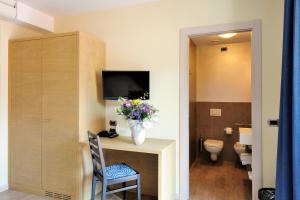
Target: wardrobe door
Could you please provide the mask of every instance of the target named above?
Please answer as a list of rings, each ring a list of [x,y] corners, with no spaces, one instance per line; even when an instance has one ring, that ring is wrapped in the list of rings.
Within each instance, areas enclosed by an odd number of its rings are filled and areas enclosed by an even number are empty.
[[[10,145],[10,184],[12,188],[16,187],[21,189],[25,189],[33,191],[41,190],[41,152],[42,112],[42,90],[41,47],[41,40],[31,40],[29,41],[10,42],[9,49],[10,99],[10,113],[9,117],[10,129],[9,133]]]
[[[43,39],[43,48],[42,52],[43,68],[43,140],[43,159],[42,163],[43,175],[43,187],[46,191],[59,192],[68,195],[73,195],[76,190],[77,149],[78,145],[78,108],[77,53],[77,35],[66,36]]]

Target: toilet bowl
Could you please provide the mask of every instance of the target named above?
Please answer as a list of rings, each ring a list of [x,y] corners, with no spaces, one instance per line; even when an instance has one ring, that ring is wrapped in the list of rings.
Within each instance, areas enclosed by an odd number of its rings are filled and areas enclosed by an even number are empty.
[[[245,145],[241,144],[238,142],[237,141],[234,145],[234,149],[238,156],[240,156],[241,153],[245,153],[246,151],[246,149]]]
[[[222,140],[218,140],[208,139],[204,141],[204,146],[206,150],[210,153],[210,159],[213,161],[217,161],[219,153],[222,151],[224,144]]]

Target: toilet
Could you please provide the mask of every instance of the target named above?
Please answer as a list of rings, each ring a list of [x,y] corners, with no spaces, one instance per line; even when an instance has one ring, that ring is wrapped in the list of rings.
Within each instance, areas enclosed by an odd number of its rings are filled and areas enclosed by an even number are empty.
[[[218,156],[222,150],[224,145],[224,142],[221,140],[206,139],[204,142],[204,146],[206,150],[210,153],[210,159],[213,161],[217,161],[218,157]]]
[[[241,153],[245,153],[246,152],[246,148],[245,145],[241,144],[238,142],[237,141],[234,145],[234,149],[237,155],[240,156]]]
[[[245,153],[246,151],[246,146],[243,144],[238,143],[240,142],[236,142],[233,146],[234,149],[237,155],[237,161],[236,163],[242,162],[241,158],[241,154]]]

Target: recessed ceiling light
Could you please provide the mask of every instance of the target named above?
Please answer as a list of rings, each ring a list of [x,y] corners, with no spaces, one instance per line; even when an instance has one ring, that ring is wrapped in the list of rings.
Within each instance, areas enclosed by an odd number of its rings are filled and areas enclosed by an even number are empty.
[[[223,33],[225,34],[220,34],[217,36],[224,38],[229,38],[233,37],[238,33]]]

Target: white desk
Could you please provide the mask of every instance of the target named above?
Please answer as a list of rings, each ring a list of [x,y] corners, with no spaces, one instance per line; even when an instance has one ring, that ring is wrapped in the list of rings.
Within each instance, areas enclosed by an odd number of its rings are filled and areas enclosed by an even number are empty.
[[[152,195],[157,195],[159,200],[174,200],[176,191],[176,145],[175,140],[154,139],[148,138],[146,139],[144,144],[140,145],[136,145],[132,142],[130,137],[121,136],[112,139],[106,138],[101,138],[102,147],[105,151],[105,158],[107,163],[112,162],[124,162],[134,166],[141,174],[142,180],[142,194],[143,192],[143,188],[145,193],[157,193]],[[157,183],[152,181],[157,181]]]

